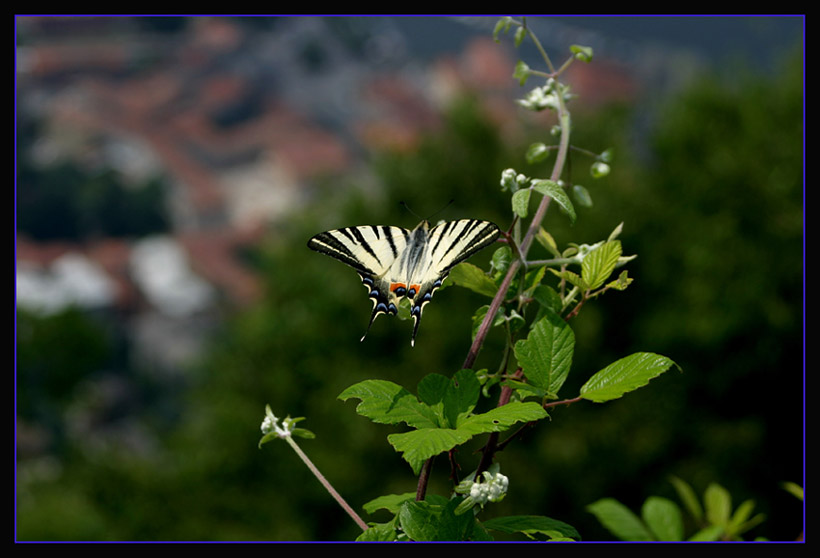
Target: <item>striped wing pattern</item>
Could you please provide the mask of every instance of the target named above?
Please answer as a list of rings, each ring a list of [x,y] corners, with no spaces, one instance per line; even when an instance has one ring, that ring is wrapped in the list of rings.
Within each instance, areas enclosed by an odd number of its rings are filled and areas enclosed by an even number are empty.
[[[468,219],[442,223],[432,228],[426,219],[412,230],[391,226],[361,226],[338,229],[317,234],[308,241],[308,248],[328,255],[348,265],[357,271],[373,303],[371,317],[363,341],[378,314],[397,314],[400,299],[405,296],[411,300],[411,314],[415,320],[411,342],[412,346],[417,333],[422,311],[453,266],[495,241],[499,234],[499,228],[492,222]]]

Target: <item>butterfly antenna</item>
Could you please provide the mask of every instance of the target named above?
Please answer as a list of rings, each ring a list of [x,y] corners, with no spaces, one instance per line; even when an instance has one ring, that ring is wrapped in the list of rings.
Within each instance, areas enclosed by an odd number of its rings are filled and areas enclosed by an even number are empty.
[[[453,198],[442,207],[432,215],[431,215],[429,220],[433,220],[431,219],[440,213],[441,213],[456,201]]]
[[[399,201],[399,204],[403,207],[414,216],[419,219],[423,219],[415,212],[411,209],[407,203],[403,201]]]

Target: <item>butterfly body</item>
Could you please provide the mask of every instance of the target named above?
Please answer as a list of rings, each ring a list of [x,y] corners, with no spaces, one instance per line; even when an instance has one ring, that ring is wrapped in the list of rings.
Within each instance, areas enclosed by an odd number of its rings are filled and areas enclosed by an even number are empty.
[[[427,220],[423,221],[413,230],[392,226],[378,226],[372,225],[342,228],[317,234],[308,241],[308,247],[337,259],[356,270],[368,292],[373,304],[368,330],[377,316],[383,313],[396,315],[401,297],[407,297],[411,302],[411,314],[414,319],[414,329],[410,344],[414,344],[422,311],[449,272],[451,268],[493,242],[499,235],[499,228],[492,222],[468,219],[442,223],[432,228]]]

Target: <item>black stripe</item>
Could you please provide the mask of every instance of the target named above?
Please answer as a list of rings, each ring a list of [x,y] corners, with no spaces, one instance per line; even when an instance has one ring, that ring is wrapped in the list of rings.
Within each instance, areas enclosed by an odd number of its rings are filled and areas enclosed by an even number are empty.
[[[358,241],[360,246],[366,251],[382,266],[382,263],[369,244],[361,233],[357,227],[351,227],[347,229],[351,231]]]
[[[382,230],[387,240],[393,254],[394,260],[398,254],[397,248],[394,241],[393,234],[389,226],[381,226]]]
[[[354,241],[345,231],[341,230],[321,233],[311,238],[308,243],[308,247],[314,250],[334,258],[354,268],[357,272],[364,273],[368,275],[373,274],[372,270],[368,269],[351,251],[349,247],[345,243],[334,236],[336,232],[340,233]]]

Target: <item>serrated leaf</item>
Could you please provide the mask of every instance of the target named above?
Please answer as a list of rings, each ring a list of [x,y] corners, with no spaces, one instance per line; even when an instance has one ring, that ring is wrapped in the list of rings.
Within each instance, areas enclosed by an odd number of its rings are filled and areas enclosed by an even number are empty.
[[[574,333],[568,324],[556,314],[548,313],[543,318],[534,324],[526,340],[520,340],[515,344],[514,351],[517,360],[529,382],[547,392],[551,397],[555,397],[566,379],[568,373],[571,366],[575,340]]]
[[[415,491],[402,494],[396,494],[380,496],[364,504],[363,508],[367,513],[372,514],[381,509],[384,509],[394,514],[398,512],[402,504],[407,501],[411,501],[415,500],[416,495]]]
[[[559,314],[562,309],[562,301],[560,296],[552,287],[545,285],[540,285],[535,288],[532,294],[532,298],[545,310],[554,312],[555,314]],[[542,318],[540,315],[538,319]]]
[[[417,475],[423,463],[429,458],[449,450],[456,446],[464,443],[477,434],[500,431],[504,431],[517,422],[528,422],[542,419],[548,415],[538,403],[513,401],[505,405],[491,410],[485,413],[470,416],[460,420],[457,428],[425,428],[403,433],[389,435],[388,440],[410,465]]]
[[[612,273],[622,252],[620,241],[609,241],[602,244],[587,254],[584,258],[582,264],[582,279],[588,284],[590,289],[596,289],[602,285],[609,277]]]
[[[436,426],[446,426],[446,421],[444,411],[444,397],[451,379],[439,374],[431,373],[422,378],[419,382],[417,388],[418,397],[422,403],[426,405],[432,409],[440,420]]]
[[[567,523],[544,516],[521,515],[519,516],[509,516],[494,518],[483,522],[483,526],[488,529],[497,531],[508,534],[519,532],[530,536],[536,534],[542,534],[547,536],[552,539],[558,538],[556,533],[561,537],[568,539],[582,540],[576,529]]]
[[[528,214],[529,204],[531,193],[531,189],[522,189],[515,192],[512,196],[511,200],[513,212],[519,216],[522,219],[526,218]]]
[[[430,504],[426,501],[416,502],[406,502],[399,511],[398,519],[402,529],[412,541],[459,541],[470,540],[476,522],[473,514],[454,515],[454,511],[461,499],[452,499],[442,506]]]
[[[402,422],[417,428],[433,428],[438,426],[436,414],[431,408],[418,401],[416,397],[404,388],[392,382],[381,380],[367,380],[350,386],[339,395],[339,399],[345,401],[350,398],[357,398],[362,400],[356,409],[357,413],[375,422],[385,424],[396,424]]]
[[[504,405],[493,409],[485,413],[472,415],[462,420],[458,427],[458,431],[472,435],[506,430],[515,423],[536,421],[549,416],[539,403],[531,402],[512,401]]]
[[[572,271],[566,270],[561,271],[550,268],[549,269],[553,274],[569,283],[583,291],[589,290],[590,288],[588,284],[584,281],[582,277]]]
[[[392,521],[391,522],[382,524],[369,524],[369,528],[361,533],[355,540],[358,542],[391,542],[397,539],[396,527]]]
[[[401,452],[404,460],[409,463],[415,474],[419,473],[421,467],[427,459],[446,451],[469,440],[474,435],[468,432],[454,429],[432,428],[425,428],[404,433],[392,434],[388,436],[388,441],[397,451]]]
[[[539,400],[547,397],[548,393],[544,390],[528,383],[512,380],[506,380],[502,384],[516,390],[521,398],[522,399],[533,396],[538,398]]]
[[[444,413],[448,423],[452,427],[458,426],[460,419],[472,411],[480,396],[481,386],[474,372],[469,369],[464,369],[457,372],[454,376],[448,383],[444,396]]]
[[[623,358],[611,364],[595,374],[581,387],[580,396],[585,399],[599,403],[619,398],[627,393],[645,385],[653,378],[668,370],[674,363],[670,358],[652,353],[640,352]]]
[[[492,298],[497,291],[497,287],[494,281],[480,268],[468,262],[462,262],[450,270],[446,283],[455,285],[466,288],[472,291]]]
[[[644,503],[642,510],[642,519],[654,535],[655,540],[664,541],[679,541],[683,539],[683,522],[680,508],[672,501],[661,497],[651,496]]]
[[[543,179],[534,179],[531,184],[535,190],[544,195],[549,196],[559,205],[568,216],[573,225],[577,216],[573,205],[569,197],[563,187],[559,184],[551,180]]]

